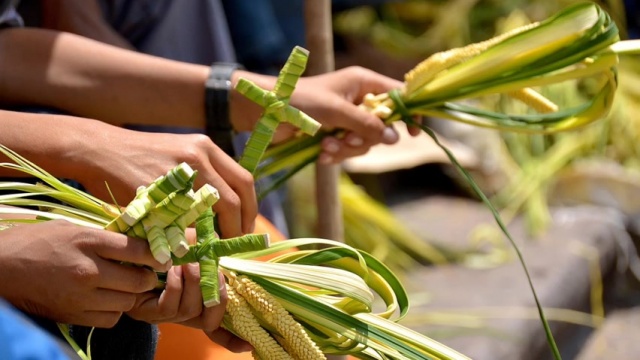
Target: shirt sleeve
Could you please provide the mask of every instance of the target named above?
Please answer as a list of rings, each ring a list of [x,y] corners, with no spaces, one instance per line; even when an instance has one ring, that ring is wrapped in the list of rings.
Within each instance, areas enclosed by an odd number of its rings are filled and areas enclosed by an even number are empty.
[[[8,0],[0,0],[0,29],[10,27],[19,27],[24,26],[22,19],[15,9],[15,5],[16,1]]]

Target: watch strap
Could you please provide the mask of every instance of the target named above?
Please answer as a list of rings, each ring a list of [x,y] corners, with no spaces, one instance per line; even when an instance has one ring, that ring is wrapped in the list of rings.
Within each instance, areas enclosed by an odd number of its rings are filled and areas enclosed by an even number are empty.
[[[234,134],[231,122],[229,109],[230,93],[232,87],[231,76],[235,70],[244,68],[240,64],[234,63],[215,62],[210,66],[210,73],[205,85],[205,98],[206,134],[211,138],[213,142],[230,156],[235,156],[233,141]]]

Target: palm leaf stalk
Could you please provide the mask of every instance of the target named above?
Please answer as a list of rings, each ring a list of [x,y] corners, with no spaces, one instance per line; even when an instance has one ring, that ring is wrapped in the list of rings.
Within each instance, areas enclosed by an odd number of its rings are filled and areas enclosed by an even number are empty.
[[[365,359],[466,359],[466,357],[428,338],[396,324],[409,310],[408,295],[396,276],[382,263],[367,253],[334,241],[313,238],[292,240],[268,246],[268,235],[259,234],[230,239],[219,239],[213,230],[213,213],[208,205],[196,219],[197,244],[189,246],[188,252],[181,257],[171,254],[174,265],[196,262],[210,270],[200,273],[207,285],[203,289],[204,301],[217,299],[207,293],[217,289],[218,267],[226,276],[228,290],[236,294],[247,290],[246,298],[255,297],[256,291],[244,289],[235,284],[244,284],[251,281],[269,294],[276,302],[268,306],[281,305],[322,352],[337,354],[346,354]],[[95,205],[86,207],[92,209],[52,216],[47,211],[20,209],[25,214],[35,215],[35,222],[61,218],[92,227],[105,228],[123,214],[114,213],[111,206],[77,189],[57,182],[54,177],[0,144],[0,151],[15,163],[0,163],[0,166],[36,175],[43,183],[36,186],[18,183],[2,183],[4,189],[14,190],[28,200],[30,195],[57,194],[49,200],[41,200],[36,204],[52,209],[57,209],[56,198],[64,194],[66,208],[78,208],[89,203]],[[319,250],[299,250],[281,255],[269,262],[256,262],[255,258],[289,249],[318,244],[330,247]],[[273,328],[274,315],[253,309],[246,314],[258,313],[256,317],[260,327],[270,332]],[[228,311],[222,324],[235,333],[242,331]],[[16,194],[0,195],[0,204],[7,204],[16,199]],[[381,311],[373,313],[375,298],[381,299],[386,306]],[[15,213],[16,209],[0,207],[0,213]],[[277,331],[270,335],[285,343]],[[2,224],[21,221],[20,220],[1,220]],[[191,171],[183,163],[176,168]],[[76,345],[75,349],[86,358],[81,349]],[[191,206],[179,216],[189,213]],[[285,350],[292,346],[284,344]],[[56,184],[56,189],[47,184]],[[194,184],[190,180],[184,184]]]

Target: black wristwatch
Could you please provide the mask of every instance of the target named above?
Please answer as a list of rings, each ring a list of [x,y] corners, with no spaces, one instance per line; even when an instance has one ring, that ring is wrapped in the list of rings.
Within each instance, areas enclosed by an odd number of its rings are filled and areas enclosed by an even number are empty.
[[[211,138],[214,143],[229,155],[233,157],[235,154],[233,143],[234,132],[230,119],[229,109],[230,93],[232,85],[231,78],[233,71],[244,68],[240,64],[234,63],[215,62],[210,66],[210,73],[205,85],[206,134]]]

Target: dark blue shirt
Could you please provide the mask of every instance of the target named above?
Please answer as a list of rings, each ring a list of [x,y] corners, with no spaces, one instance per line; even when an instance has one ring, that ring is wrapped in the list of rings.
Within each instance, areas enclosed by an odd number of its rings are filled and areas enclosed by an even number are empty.
[[[22,20],[16,11],[14,6],[19,2],[14,0],[5,0],[0,2],[0,28],[23,26]]]

